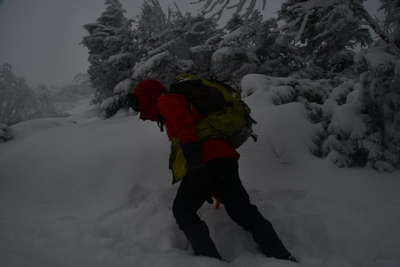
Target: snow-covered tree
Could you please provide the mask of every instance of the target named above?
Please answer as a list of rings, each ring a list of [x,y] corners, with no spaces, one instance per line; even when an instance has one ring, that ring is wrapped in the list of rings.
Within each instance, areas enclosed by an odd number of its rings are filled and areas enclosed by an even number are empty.
[[[366,63],[368,67],[367,71],[361,74],[360,83],[360,95],[361,109],[362,113],[367,115],[365,121],[368,131],[364,146],[368,152],[368,159],[374,168],[382,168],[383,164],[387,168],[400,168],[400,68],[400,58],[392,55],[380,47],[375,47],[364,52],[360,57]],[[374,150],[369,149],[372,145]]]
[[[262,16],[260,12],[254,12],[249,19],[238,18],[235,14],[229,22],[227,30],[224,35],[219,35],[220,39],[217,43],[217,48],[212,55],[211,62],[211,76],[218,80],[226,82],[235,87],[238,88],[242,77],[249,73],[256,72],[258,68],[259,62],[255,52],[256,48],[257,34],[262,26]]]
[[[106,9],[97,20],[96,22],[84,25],[84,28],[88,31],[89,35],[85,37],[82,42],[89,50],[89,61],[90,65],[88,71],[92,83],[96,91],[95,102],[100,102],[113,94],[113,89],[116,84],[130,75],[130,70],[134,64],[137,58],[135,47],[134,36],[132,29],[132,21],[128,19],[124,16],[125,11],[118,0],[105,0]]]
[[[309,93],[305,104],[310,120],[319,126],[314,139],[315,147],[310,148],[315,155],[322,157],[327,157],[337,165],[341,167],[361,167],[368,166],[383,171],[390,171],[400,168],[400,85],[400,58],[388,53],[392,51],[387,47],[370,47],[358,53],[355,58],[355,66],[360,73],[359,77],[349,78],[337,78],[337,83],[332,79],[328,79],[333,82],[330,86],[324,85],[325,93],[320,97],[313,99],[308,96],[313,95],[318,95],[309,90],[312,86],[305,87]],[[294,101],[292,93],[290,98],[278,98],[277,104],[285,103]],[[287,96],[282,89],[276,88],[280,95]]]
[[[13,72],[11,64],[4,64],[0,66],[0,123],[10,125],[18,122],[35,118],[60,116],[60,113],[55,108],[51,93],[49,91],[46,86],[41,86],[36,93],[31,87],[30,88],[24,79],[16,76]]]
[[[0,122],[9,125],[25,120],[37,117],[41,114],[37,104],[37,100],[34,92],[27,84],[24,79],[16,76],[13,72],[11,64],[2,64],[0,67]]]
[[[258,32],[257,31],[256,42],[256,53],[259,58],[263,61],[268,58],[273,57],[273,55],[270,55],[275,53],[275,51],[271,51],[271,47],[275,44],[277,39],[280,35],[280,32],[279,32],[277,20],[274,18],[272,18],[265,21],[263,21]]]
[[[261,65],[258,71],[260,73],[273,76],[285,77],[298,70],[304,66],[304,60],[301,56],[299,49],[291,43],[289,38],[280,31],[276,18],[272,18],[267,20],[263,21],[256,34],[255,48],[255,52],[259,60]]]
[[[368,14],[363,5],[363,1],[351,0],[347,1],[337,0],[326,1],[310,0],[291,0],[282,5],[281,17],[287,21],[286,33],[301,50],[304,57],[319,65],[319,69],[311,64],[293,76],[292,81],[283,85],[276,85],[271,90],[274,104],[283,104],[295,101],[303,102],[310,120],[318,126],[314,141],[315,146],[310,147],[315,155],[328,158],[340,167],[360,167],[369,166],[382,171],[389,171],[400,168],[400,99],[399,74],[400,64],[395,34],[397,15],[394,11],[400,2],[396,1],[383,1],[386,27],[384,32],[377,20]],[[311,83],[297,77],[317,74],[329,70],[325,84],[322,80],[316,80]],[[371,46],[369,33],[365,32],[367,28],[374,30],[380,40]],[[357,53],[350,48],[368,46]],[[349,72],[343,73],[346,68]]]
[[[389,37],[391,42],[398,48],[400,49],[400,1],[396,0],[381,0],[382,4],[381,10],[382,9],[383,9],[385,13],[385,23],[386,31]]]
[[[147,36],[149,31],[151,34],[151,45],[145,47],[146,53],[145,60],[159,53],[168,51],[176,57],[180,59],[189,59],[189,49],[192,47],[200,44],[215,34],[216,30],[216,25],[215,21],[211,19],[207,19],[202,16],[193,16],[189,13],[184,14],[177,8],[168,10],[168,14],[162,13],[163,11],[159,5],[155,3],[152,7],[153,12],[142,14],[137,24],[146,26],[138,29],[139,36]],[[155,27],[145,23],[150,19],[146,19],[146,15],[153,17],[155,13],[159,14],[159,17],[168,18],[163,20],[163,27]],[[146,4],[148,10],[150,4]],[[143,24],[142,19],[146,20]],[[157,3],[159,1],[152,0]],[[144,12],[147,9],[143,9]]]
[[[167,84],[171,82],[178,73],[184,71],[189,71],[192,67],[198,65],[194,62],[199,58],[192,52],[200,49],[191,49],[201,45],[218,32],[216,28],[217,26],[214,20],[205,18],[202,16],[192,16],[190,13],[182,14],[179,9],[169,10],[168,15],[165,14],[156,0],[146,4],[143,10],[137,25],[144,25],[138,31],[138,36],[151,36],[152,44],[144,48],[145,52],[141,62],[137,63],[133,71],[132,79],[139,80],[146,78],[156,78]],[[163,18],[162,23],[156,22],[155,25],[164,25],[155,27],[151,23],[148,25],[141,20],[150,21],[145,17],[153,14],[149,11],[143,13],[151,8]]]
[[[159,34],[165,30],[167,23],[167,17],[160,4],[158,0],[151,0],[149,1],[144,1],[141,8],[141,12],[138,18],[137,27],[138,32],[139,32],[138,36],[140,45],[143,49],[147,50],[151,47],[157,46],[154,44],[155,40]]]
[[[113,115],[122,107],[126,106],[126,96],[129,90],[139,81],[150,78],[159,80],[168,86],[173,81],[177,74],[184,72],[198,72],[200,68],[195,67],[202,64],[196,64],[197,59],[201,61],[204,57],[200,59],[193,48],[197,47],[205,42],[217,33],[217,23],[212,19],[208,19],[201,16],[193,16],[189,13],[183,15],[177,7],[175,10],[169,9],[168,14],[165,14],[157,0],[153,0],[149,2],[145,2],[135,28],[135,36],[139,43],[140,59],[131,70],[131,77],[122,80],[114,86],[113,95],[106,99],[101,106],[101,112],[105,117],[109,117]],[[153,18],[155,13],[160,19]]]
[[[330,60],[333,60],[337,55],[342,56],[341,52],[360,46],[367,46],[372,40],[364,18],[364,14],[361,14],[360,9],[365,10],[362,5],[363,0],[333,0],[329,1],[311,0],[289,0],[283,4],[279,14],[280,18],[287,23],[284,27],[286,34],[292,38],[293,42],[297,44],[303,50],[303,54],[311,60],[315,64],[327,70],[330,65]]]
[[[257,57],[254,52],[256,45],[257,32],[262,23],[262,16],[260,12],[255,10],[246,18],[234,15],[229,24],[224,30],[217,30],[217,25],[214,19],[201,16],[193,16],[189,14],[183,14],[177,9],[174,11],[170,10],[168,14],[159,16],[168,18],[164,30],[152,36],[152,43],[151,50],[147,52],[143,61],[135,66],[133,74],[133,79],[138,80],[148,77],[158,78],[168,85],[179,72],[188,71],[220,80],[231,82],[233,86],[239,84],[241,77],[248,73],[256,71],[258,64]],[[153,4],[154,12],[160,12],[159,5]]]

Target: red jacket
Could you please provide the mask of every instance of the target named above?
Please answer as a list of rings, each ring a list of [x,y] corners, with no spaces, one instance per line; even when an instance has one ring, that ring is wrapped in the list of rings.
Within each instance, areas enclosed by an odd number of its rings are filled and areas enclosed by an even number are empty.
[[[157,101],[157,108],[159,113],[165,120],[165,125],[167,129],[167,133],[170,139],[177,138],[180,142],[182,144],[199,141],[196,124],[203,116],[189,104],[183,95],[170,93],[168,94],[164,94],[159,97]],[[226,141],[222,139],[211,139],[203,142],[203,161],[206,162],[218,158],[230,157],[239,158],[239,153]]]

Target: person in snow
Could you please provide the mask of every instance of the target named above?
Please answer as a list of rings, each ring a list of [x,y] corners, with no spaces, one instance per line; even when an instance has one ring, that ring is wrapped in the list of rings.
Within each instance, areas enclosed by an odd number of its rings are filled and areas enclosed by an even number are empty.
[[[284,246],[270,222],[264,218],[255,205],[251,204],[248,194],[242,184],[238,172],[238,164],[239,154],[226,140],[220,139],[199,140],[196,123],[203,117],[187,100],[182,94],[168,93],[164,85],[156,80],[143,80],[128,95],[128,103],[135,111],[140,112],[140,119],[158,122],[163,121],[166,127],[170,140],[178,139],[187,164],[187,173],[182,180],[173,203],[173,214],[179,227],[188,239],[196,255],[200,255],[222,259],[214,243],[210,237],[209,230],[205,222],[200,219],[197,212],[204,202],[215,196],[224,206],[230,218],[251,234],[266,256],[281,259],[297,261]]]

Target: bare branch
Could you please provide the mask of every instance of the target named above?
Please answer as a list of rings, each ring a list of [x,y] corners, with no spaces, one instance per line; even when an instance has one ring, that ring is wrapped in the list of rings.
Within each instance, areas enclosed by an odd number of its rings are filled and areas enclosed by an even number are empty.
[[[265,10],[266,4],[266,0],[263,0],[262,9],[263,10]]]
[[[305,28],[307,24],[310,13],[310,11],[308,11],[304,16],[301,26],[296,36],[295,40],[296,42],[300,41],[301,38],[303,34]]]
[[[214,2],[212,4],[208,9],[209,10],[205,9],[204,8],[204,13],[207,14],[214,10],[216,7],[216,6],[220,4],[221,0],[214,0]],[[228,0],[226,1],[231,1],[229,0]],[[218,10],[217,12],[219,12]]]
[[[252,13],[255,7],[257,0],[251,0],[251,2],[247,8],[245,15],[243,17],[247,19]]]
[[[213,15],[211,16],[214,17],[218,20],[220,19],[223,13],[223,12],[228,4],[229,4],[230,0],[226,0],[225,4],[220,8],[218,12],[217,12]]]
[[[235,14],[240,14],[240,13],[242,10],[246,2],[247,1],[241,1],[236,5],[237,7]]]

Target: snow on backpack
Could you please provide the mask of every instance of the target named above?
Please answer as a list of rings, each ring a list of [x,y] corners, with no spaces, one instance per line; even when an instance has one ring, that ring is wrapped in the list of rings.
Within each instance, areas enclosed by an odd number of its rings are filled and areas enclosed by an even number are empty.
[[[207,80],[196,75],[184,73],[178,76],[175,83],[170,86],[170,92],[184,95],[189,102],[205,117],[199,121],[197,126],[200,139],[205,140],[212,138],[221,138],[226,140],[235,148],[239,147],[251,136],[255,142],[257,138],[253,131],[252,126],[256,123],[250,116],[251,111],[247,104],[242,101],[240,93],[229,86],[220,82]]]

